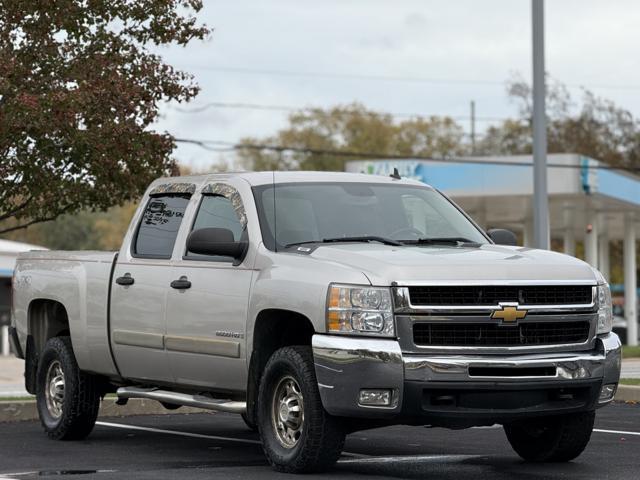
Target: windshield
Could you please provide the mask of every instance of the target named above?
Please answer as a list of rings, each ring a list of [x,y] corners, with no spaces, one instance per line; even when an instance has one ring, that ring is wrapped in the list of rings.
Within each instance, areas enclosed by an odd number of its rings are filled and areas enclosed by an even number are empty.
[[[276,243],[278,249],[295,244],[343,238],[374,237],[399,241],[414,242],[423,239],[461,239],[482,244],[488,243],[486,238],[454,205],[438,192],[428,187],[372,183],[303,183],[276,184],[275,195],[273,185],[265,185],[253,188],[260,218],[264,241],[267,248],[274,250]]]

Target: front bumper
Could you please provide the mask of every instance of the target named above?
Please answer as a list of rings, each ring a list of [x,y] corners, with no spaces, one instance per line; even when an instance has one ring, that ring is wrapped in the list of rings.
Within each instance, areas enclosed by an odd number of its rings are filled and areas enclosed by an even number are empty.
[[[397,340],[363,338],[316,334],[312,341],[316,373],[321,397],[325,409],[332,415],[376,419],[394,419],[434,425],[463,426],[505,422],[515,418],[591,410],[607,403],[612,400],[599,401],[600,391],[603,385],[618,385],[621,362],[621,345],[618,336],[612,333],[598,338],[594,350],[583,352],[498,355],[435,355],[403,354]],[[383,407],[360,405],[359,398],[361,389],[388,389],[393,392],[391,405]]]

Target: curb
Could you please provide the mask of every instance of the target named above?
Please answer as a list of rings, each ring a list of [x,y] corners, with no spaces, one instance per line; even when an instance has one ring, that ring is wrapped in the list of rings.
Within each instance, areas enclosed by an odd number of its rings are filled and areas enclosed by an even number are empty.
[[[176,410],[167,410],[158,402],[152,400],[140,399],[130,399],[126,406],[120,406],[115,404],[115,399],[109,398],[102,401],[99,413],[99,417],[122,417],[136,415],[163,415],[175,413],[185,414],[204,413],[214,414],[214,411],[189,407],[182,407]],[[39,419],[35,400],[13,401],[0,401],[0,423],[11,422],[30,421]]]
[[[615,395],[615,401],[634,402],[640,402],[640,386],[626,385],[620,384]]]

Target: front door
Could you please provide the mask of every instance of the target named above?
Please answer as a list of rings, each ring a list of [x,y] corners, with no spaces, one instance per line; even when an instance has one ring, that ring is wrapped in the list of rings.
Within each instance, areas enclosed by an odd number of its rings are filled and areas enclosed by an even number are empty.
[[[114,270],[111,301],[111,338],[115,359],[122,376],[133,379],[171,382],[172,378],[164,346],[166,327],[165,311],[167,294],[170,289],[171,267],[171,257],[175,242],[189,199],[189,195],[168,193],[150,197],[140,219],[138,229],[131,242],[131,251],[121,252]]]
[[[252,271],[246,261],[235,266],[233,258],[198,255],[185,251],[183,256],[172,269],[171,280],[175,282],[167,297],[167,327],[165,346],[175,382],[179,384],[207,387],[212,389],[240,391],[246,389],[246,351],[245,330]],[[209,227],[224,228],[232,231],[235,241],[247,239],[246,219],[242,200],[237,190],[229,184],[217,183],[204,188],[191,231]]]

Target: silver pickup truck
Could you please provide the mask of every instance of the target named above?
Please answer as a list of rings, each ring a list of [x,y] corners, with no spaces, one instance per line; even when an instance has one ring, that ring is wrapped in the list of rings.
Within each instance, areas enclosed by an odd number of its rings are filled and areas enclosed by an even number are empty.
[[[527,461],[568,461],[578,456],[590,440],[596,409],[612,401],[620,378],[621,346],[612,328],[610,289],[599,272],[578,259],[556,253],[515,246],[515,236],[506,230],[482,231],[462,210],[434,188],[406,179],[340,173],[264,172],[163,178],[150,185],[132,221],[119,252],[31,252],[20,255],[15,272],[11,337],[15,351],[26,360],[26,388],[35,395],[44,431],[53,439],[83,439],[92,431],[103,395],[115,391],[121,404],[132,398],[155,399],[170,409],[191,406],[241,414],[249,427],[258,430],[268,459],[277,470],[288,472],[318,471],[330,467],[340,455],[346,433],[393,424],[456,428],[501,424],[514,450]]]

